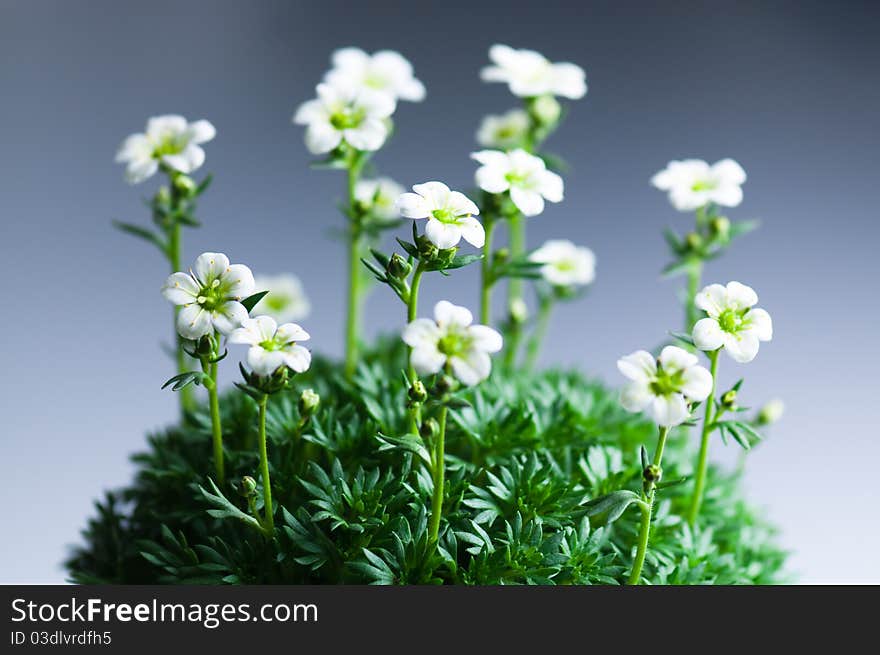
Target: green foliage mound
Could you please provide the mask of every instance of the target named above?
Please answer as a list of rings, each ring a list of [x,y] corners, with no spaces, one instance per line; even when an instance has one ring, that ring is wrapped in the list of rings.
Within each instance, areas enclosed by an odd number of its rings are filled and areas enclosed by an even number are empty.
[[[462,584],[622,584],[627,578],[639,529],[640,511],[609,492],[641,489],[640,445],[655,442],[656,426],[619,408],[616,392],[571,371],[508,374],[498,369],[488,381],[460,395],[467,403],[451,411],[447,435],[447,481],[439,548],[429,548],[427,525],[433,483],[421,459],[427,455],[420,438],[406,435],[405,385],[402,377],[387,374],[404,368],[404,350],[391,342],[365,355],[353,383],[345,382],[340,365],[317,357],[310,371],[296,378],[297,389],[312,388],[321,395],[320,409],[304,426],[298,408],[299,393],[283,392],[270,397],[268,415],[269,453],[276,528],[271,540],[256,528],[251,512],[262,510],[258,484],[254,506],[238,493],[242,476],[258,477],[257,404],[238,389],[228,392],[221,401],[228,482],[218,490],[212,483],[211,422],[205,405],[189,415],[180,425],[150,437],[147,451],[133,456],[138,470],[132,486],[105,495],[67,564],[72,581],[83,583],[295,583]],[[774,543],[774,531],[743,498],[738,474],[711,469],[698,527],[690,528],[684,520],[691,484],[687,481],[660,491],[642,583],[665,584],[763,584],[784,582],[785,553]],[[677,480],[691,471],[695,437],[682,429],[671,436],[664,461],[664,481]],[[606,496],[600,507],[589,501]]]

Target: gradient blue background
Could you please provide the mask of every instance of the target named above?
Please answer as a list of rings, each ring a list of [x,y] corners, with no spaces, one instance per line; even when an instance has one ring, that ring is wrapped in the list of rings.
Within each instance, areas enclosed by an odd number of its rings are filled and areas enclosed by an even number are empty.
[[[572,162],[564,203],[529,221],[530,244],[562,236],[591,246],[598,255],[598,279],[589,298],[558,311],[544,361],[582,367],[617,384],[616,358],[639,347],[651,347],[682,320],[675,296],[679,283],[657,276],[667,259],[660,228],[688,229],[692,218],[675,212],[647,180],[672,157],[737,158],[749,173],[744,202],[731,217],[760,217],[765,225],[708,268],[707,281],[740,280],[756,288],[775,321],[776,336],[746,368],[722,359],[722,384],[747,374],[744,403],[784,397],[788,414],[748,462],[748,494],[780,526],[802,582],[880,582],[880,449],[875,408],[878,401],[877,207],[880,91],[877,3],[646,3],[642,2],[534,3],[529,9],[510,2],[425,3],[277,2],[51,2],[3,0],[0,5],[0,243],[8,300],[2,311],[2,477],[4,557],[0,559],[0,582],[61,582],[60,562],[102,490],[126,483],[132,471],[126,456],[143,446],[146,432],[174,420],[177,399],[158,388],[171,370],[158,342],[170,339],[170,309],[157,291],[167,272],[156,251],[110,228],[111,218],[147,222],[140,198],[153,192],[154,183],[131,189],[112,160],[119,141],[157,113],[175,112],[215,122],[219,137],[206,148],[215,183],[198,212],[206,226],[186,236],[186,261],[204,250],[222,250],[259,272],[296,271],[311,295],[315,311],[306,322],[316,350],[337,355],[341,352],[345,259],[327,233],[342,224],[333,207],[343,183],[334,172],[309,170],[301,130],[289,124],[295,106],[311,96],[335,47],[395,48],[410,58],[429,91],[426,103],[399,106],[396,137],[375,159],[383,171],[407,184],[438,178],[463,189],[472,183],[473,134],[481,116],[515,104],[503,86],[482,84],[477,74],[493,41],[538,49],[553,59],[576,61],[588,71],[589,95],[572,106],[568,122],[547,146]],[[475,271],[463,271],[448,280],[426,279],[424,307],[441,296],[476,306]],[[400,309],[386,289],[371,296],[368,334],[399,329]],[[736,453],[717,443],[713,452],[730,460]]]

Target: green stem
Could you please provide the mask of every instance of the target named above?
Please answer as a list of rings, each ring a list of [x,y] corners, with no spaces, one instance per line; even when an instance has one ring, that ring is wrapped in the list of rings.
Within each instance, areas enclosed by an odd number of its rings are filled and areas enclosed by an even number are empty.
[[[166,254],[169,261],[170,267],[172,273],[181,271],[182,241],[182,227],[178,221],[174,220],[167,233],[168,239],[168,250]],[[175,306],[173,312],[173,332],[176,341],[175,356],[177,371],[178,375],[187,372],[188,368],[185,356],[184,347],[185,343],[183,338],[177,332],[177,317],[181,307]],[[193,408],[192,389],[188,386],[180,390],[179,395],[181,414]],[[173,179],[169,176],[172,208],[176,211],[179,195],[174,188]]]
[[[355,152],[349,160],[347,180],[347,188],[350,225],[348,258],[349,276],[346,334],[346,342],[344,371],[347,379],[351,379],[356,369],[358,357],[358,339],[361,323],[361,257],[361,248],[362,228],[356,204],[355,188],[359,178],[363,163],[360,153]]]
[[[506,341],[505,364],[508,369],[512,369],[516,361],[522,334],[522,326],[510,309],[523,302],[522,293],[523,286],[521,278],[511,277],[508,283],[508,310],[511,314],[509,324],[509,331]],[[517,260],[525,254],[525,221],[521,212],[510,217],[510,234],[509,247],[511,260]]]
[[[423,262],[420,261],[415,270],[411,282],[409,296],[407,306],[407,322],[410,323],[417,318],[420,282],[425,269]],[[416,379],[416,375],[410,360],[412,349],[408,347],[407,352],[407,364],[408,376],[411,383]]]
[[[485,241],[481,263],[481,286],[480,309],[480,323],[484,325],[489,325],[491,317],[491,290],[494,282],[491,278],[492,258],[492,242],[495,220],[488,216],[484,223],[485,237]]]
[[[269,472],[267,452],[266,423],[266,419],[268,395],[264,393],[259,402],[259,437],[260,459],[261,474],[263,486],[264,512],[263,528],[270,537],[274,531],[274,520],[273,505],[271,493],[271,484]]]
[[[446,421],[448,409],[445,405],[440,409],[439,420],[439,428],[434,449],[433,478],[432,512],[430,517],[429,530],[429,544],[437,544],[439,537],[439,531],[444,495],[445,473],[444,467],[445,451],[445,441]]]
[[[687,521],[691,526],[695,525],[702,501],[705,485],[705,481],[708,465],[709,438],[711,433],[710,426],[717,417],[713,415],[713,411],[716,386],[716,379],[720,349],[708,353],[711,365],[712,389],[705,403],[705,412],[701,436],[701,441],[697,467],[695,475],[695,482],[694,491],[687,517]]]
[[[528,370],[532,370],[536,364],[539,353],[545,337],[554,301],[551,295],[543,295],[540,300],[538,313],[536,321],[535,329],[529,341],[527,349],[527,360],[526,365]]]
[[[222,485],[225,479],[225,466],[223,448],[222,430],[219,406],[218,383],[218,365],[216,361],[210,361],[218,356],[219,336],[216,341],[217,345],[212,349],[211,357],[202,359],[202,371],[208,375],[210,381],[207,387],[212,428],[213,456],[215,467],[215,472],[218,484]]]
[[[687,268],[687,278],[688,284],[685,311],[685,331],[690,333],[698,319],[698,310],[695,304],[695,298],[700,289],[703,265],[702,261],[695,261]]]
[[[639,583],[649,541],[651,520],[656,489],[654,482],[649,482],[643,494],[643,501],[641,505],[642,516],[637,551],[632,570],[627,583],[634,586]],[[669,429],[668,427],[660,427],[657,447],[653,461],[653,466],[660,467]]]

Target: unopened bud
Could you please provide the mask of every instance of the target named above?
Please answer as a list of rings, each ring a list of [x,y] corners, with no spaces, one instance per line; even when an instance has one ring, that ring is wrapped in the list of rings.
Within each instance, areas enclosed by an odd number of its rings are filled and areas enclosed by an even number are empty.
[[[197,186],[193,179],[186,175],[180,174],[174,177],[173,182],[175,189],[184,196],[188,197],[193,196],[196,192],[198,187]]]
[[[308,417],[312,416],[320,405],[320,395],[311,389],[305,389],[301,394],[298,402],[299,412],[302,417]]]
[[[726,408],[731,408],[735,406],[737,395],[737,390],[730,390],[722,395],[721,400],[722,405]]]
[[[506,248],[501,248],[494,253],[493,258],[494,262],[498,264],[502,264],[509,260],[510,254],[509,250]]]
[[[214,344],[211,335],[207,335],[200,337],[196,343],[195,352],[201,357],[208,357],[214,354]]]
[[[521,298],[517,298],[510,302],[509,311],[510,318],[513,323],[521,324],[525,323],[528,318],[528,308],[525,302]]]
[[[424,403],[428,395],[425,387],[421,380],[415,380],[410,387],[408,391],[408,395],[411,401],[415,403]]]
[[[662,478],[662,469],[656,465],[652,464],[643,469],[643,477],[646,482],[655,483],[659,482]]]
[[[240,489],[239,493],[244,497],[248,497],[254,494],[257,486],[256,481],[250,476],[244,476],[241,481],[240,485]]]
[[[421,259],[430,261],[437,257],[438,249],[427,237],[423,235],[417,238],[417,245]]]
[[[778,421],[782,418],[785,410],[785,406],[783,401],[779,399],[773,399],[765,404],[759,411],[757,419],[758,423],[762,425],[769,425]]]
[[[532,102],[531,107],[531,113],[539,122],[545,125],[552,125],[558,122],[561,112],[561,106],[557,100],[551,94],[539,97]]]
[[[431,439],[439,433],[439,424],[435,419],[429,418],[421,423],[419,430],[420,436],[424,439]]]
[[[727,217],[722,216],[714,218],[711,222],[710,227],[714,235],[725,239],[729,234],[731,225],[730,221]]]
[[[436,386],[436,390],[439,394],[444,395],[453,391],[457,387],[457,383],[455,379],[448,375],[442,375],[437,381]]]
[[[695,232],[690,232],[686,237],[686,244],[690,250],[698,250],[702,246],[703,240],[699,234]]]
[[[412,270],[412,265],[398,253],[394,253],[390,259],[386,268],[387,273],[392,277],[399,279],[404,279],[409,275]]]
[[[168,187],[163,185],[158,190],[156,194],[156,202],[160,204],[166,205],[171,202],[171,196],[170,191]]]

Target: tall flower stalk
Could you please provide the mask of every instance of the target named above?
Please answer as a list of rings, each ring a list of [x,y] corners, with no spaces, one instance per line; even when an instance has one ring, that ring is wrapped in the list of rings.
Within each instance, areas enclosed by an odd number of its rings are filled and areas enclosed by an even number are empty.
[[[642,501],[639,505],[642,515],[636,553],[627,584],[636,586],[640,582],[642,570],[647,552],[650,535],[650,529],[655,499],[656,486],[662,475],[662,457],[670,427],[660,426],[658,440],[653,460],[651,464],[643,469],[643,482]]]
[[[357,366],[359,345],[358,340],[362,325],[361,313],[363,304],[362,273],[360,262],[364,250],[362,241],[364,229],[362,215],[357,205],[356,190],[364,162],[363,154],[353,150],[348,158],[347,177],[349,227],[348,240],[348,274],[349,278],[345,341],[345,359],[344,370],[346,377],[351,378]]]

